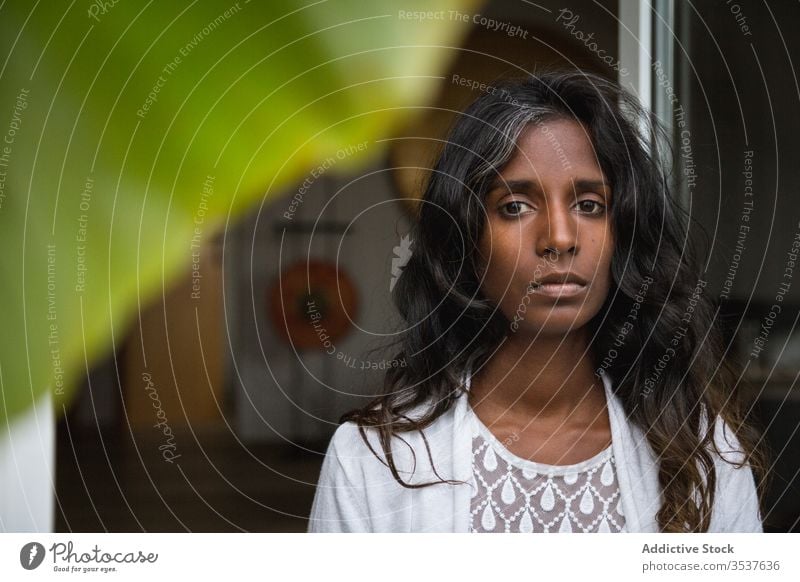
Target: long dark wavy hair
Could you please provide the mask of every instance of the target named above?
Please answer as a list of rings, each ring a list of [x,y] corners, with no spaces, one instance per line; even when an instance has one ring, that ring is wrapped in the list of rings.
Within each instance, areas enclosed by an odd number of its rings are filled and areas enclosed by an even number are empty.
[[[611,289],[601,311],[589,322],[593,361],[607,373],[630,421],[642,429],[660,464],[658,476],[663,500],[656,517],[662,532],[704,532],[709,528],[717,478],[712,453],[714,420],[720,415],[735,432],[758,485],[759,500],[763,500],[767,465],[758,432],[749,421],[745,403],[734,388],[738,373],[716,324],[714,302],[707,296],[700,263],[689,242],[687,216],[671,193],[669,166],[674,154],[663,125],[616,83],[588,72],[551,70],[522,78],[499,81],[459,114],[430,174],[412,231],[413,252],[394,288],[393,299],[406,324],[394,359],[405,364],[387,370],[381,395],[362,408],[344,414],[339,422],[354,421],[368,445],[365,428],[377,429],[385,461],[372,449],[402,486],[415,488],[459,481],[445,480],[411,485],[401,479],[392,455],[392,439],[410,431],[421,431],[451,408],[463,390],[463,372],[482,368],[509,331],[509,320],[481,293],[476,250],[485,223],[484,201],[489,185],[515,153],[518,138],[528,124],[557,119],[577,120],[587,128],[600,164],[613,190],[611,213],[615,235]],[[637,313],[635,325],[626,324],[632,311]],[[410,417],[413,409],[425,411]]]

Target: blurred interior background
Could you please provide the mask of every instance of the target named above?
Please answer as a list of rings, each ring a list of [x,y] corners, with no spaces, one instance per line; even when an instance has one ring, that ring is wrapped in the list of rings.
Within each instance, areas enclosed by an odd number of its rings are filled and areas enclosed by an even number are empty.
[[[679,192],[695,220],[708,232],[708,293],[720,298],[720,315],[736,356],[746,359],[779,289],[788,251],[798,231],[800,207],[795,185],[800,177],[797,106],[800,93],[793,61],[800,58],[800,45],[790,26],[800,21],[800,3],[740,1],[735,4],[706,0],[693,3],[573,0],[568,6],[550,1],[492,0],[479,9],[481,15],[509,25],[506,32],[475,23],[462,45],[441,49],[454,52],[450,70],[442,77],[436,101],[399,133],[387,134],[382,143],[342,144],[341,159],[353,148],[386,148],[371,167],[349,176],[336,170],[338,159],[322,160],[303,182],[270,199],[198,249],[194,268],[157,303],[144,307],[130,335],[118,339],[114,354],[94,366],[67,415],[57,422],[55,531],[304,531],[325,447],[342,413],[365,402],[382,384],[382,366],[391,365],[393,333],[400,323],[390,301],[393,259],[402,259],[420,185],[454,114],[480,94],[471,81],[490,84],[499,77],[551,66],[582,67],[621,81],[653,107],[672,128],[678,154],[676,176],[687,177]],[[800,400],[797,376],[800,369],[800,282],[788,289],[765,351],[751,360],[740,388],[752,395],[753,410],[775,455],[766,530],[797,531],[800,523]],[[314,286],[310,297],[325,315],[327,339],[307,331],[306,263]],[[753,208],[745,241],[741,236],[747,158],[752,159]],[[175,438],[167,442],[153,424],[166,420]],[[153,393],[156,387],[161,417],[155,417]],[[164,462],[166,450],[181,463]],[[609,62],[628,69],[623,76]],[[200,280],[203,294],[192,297]]]

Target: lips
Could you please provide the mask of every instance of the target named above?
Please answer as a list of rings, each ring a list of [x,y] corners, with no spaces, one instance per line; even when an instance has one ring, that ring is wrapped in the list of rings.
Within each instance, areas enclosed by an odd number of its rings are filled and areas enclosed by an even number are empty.
[[[586,280],[575,274],[570,272],[559,273],[555,272],[554,273],[550,273],[544,276],[535,278],[533,282],[534,286],[538,284],[563,283],[573,283],[586,286]]]
[[[531,287],[531,289],[534,294],[555,297],[568,297],[577,295],[583,291],[586,287],[585,285],[577,283],[545,283]]]
[[[587,284],[584,279],[573,273],[550,273],[545,276],[533,281],[529,288],[533,294],[555,297],[568,297],[578,295],[586,289]]]

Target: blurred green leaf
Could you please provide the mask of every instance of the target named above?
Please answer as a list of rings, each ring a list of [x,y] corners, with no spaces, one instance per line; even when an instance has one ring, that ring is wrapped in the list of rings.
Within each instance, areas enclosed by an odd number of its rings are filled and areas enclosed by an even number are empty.
[[[467,24],[449,17],[448,10],[466,11],[477,3],[470,0],[379,2],[334,0],[304,4],[284,0],[265,2],[106,2],[5,2],[0,9],[2,55],[0,104],[0,213],[2,334],[0,338],[0,424],[21,411],[48,389],[62,405],[91,362],[123,335],[139,309],[190,267],[192,236],[203,240],[263,197],[290,184],[339,149],[387,135],[414,107],[426,103]],[[400,17],[399,11],[443,10],[444,18],[424,20]],[[371,140],[365,158],[374,158],[379,149]],[[364,154],[336,164],[365,163]]]

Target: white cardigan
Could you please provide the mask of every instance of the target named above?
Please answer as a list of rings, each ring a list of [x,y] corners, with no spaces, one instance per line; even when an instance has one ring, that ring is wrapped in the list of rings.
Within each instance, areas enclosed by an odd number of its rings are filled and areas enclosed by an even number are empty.
[[[454,406],[424,430],[438,476],[461,480],[467,484],[441,484],[415,489],[406,488],[397,483],[387,466],[377,459],[364,442],[354,422],[348,422],[338,427],[327,449],[309,520],[308,532],[469,532],[472,470],[471,430],[467,424],[468,398],[463,392]],[[657,461],[642,431],[627,420],[621,402],[612,392],[608,374],[602,374],[607,401],[620,494],[628,532],[659,532],[655,516],[660,506],[660,491],[657,474]],[[754,478],[749,466],[739,470],[715,454],[717,474],[716,495],[710,525],[711,532],[763,532],[762,522],[758,507]],[[438,480],[434,473],[421,435],[418,431],[401,434],[409,446],[398,441],[393,444],[395,460],[404,482],[419,483]],[[723,440],[723,423],[718,417],[715,427],[715,441],[726,458],[739,461],[742,457],[736,437],[726,424]],[[385,460],[375,429],[367,429],[367,435],[375,451]],[[412,447],[416,457],[416,468],[411,453]]]

